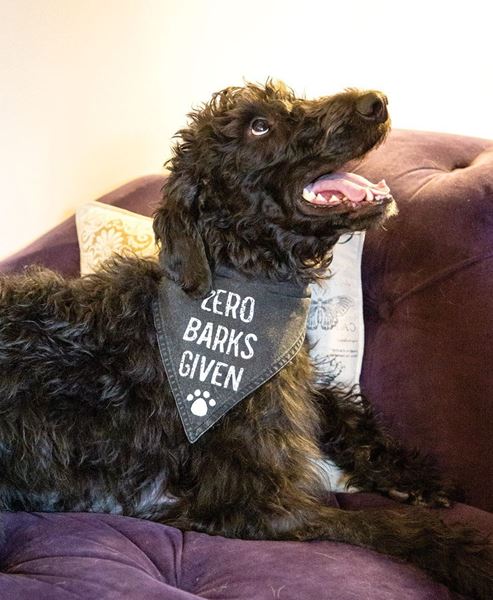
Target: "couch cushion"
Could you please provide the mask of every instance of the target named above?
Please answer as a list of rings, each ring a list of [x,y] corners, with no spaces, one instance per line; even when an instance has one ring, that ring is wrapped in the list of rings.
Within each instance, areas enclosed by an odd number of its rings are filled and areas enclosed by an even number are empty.
[[[334,600],[352,600],[363,597],[368,600],[452,600],[455,596],[416,568],[368,550],[334,542],[265,542],[234,540],[190,532],[183,533],[173,528],[146,521],[111,515],[90,514],[2,513],[8,539],[0,554],[0,595],[3,600],[71,600],[75,598],[106,600],[163,599],[189,600],[200,598],[219,600],[291,600],[327,598]],[[484,530],[493,532],[493,516],[461,505],[445,512],[450,520],[466,519],[480,525]],[[362,508],[386,503],[380,498],[371,494],[339,495],[339,501],[347,507]]]

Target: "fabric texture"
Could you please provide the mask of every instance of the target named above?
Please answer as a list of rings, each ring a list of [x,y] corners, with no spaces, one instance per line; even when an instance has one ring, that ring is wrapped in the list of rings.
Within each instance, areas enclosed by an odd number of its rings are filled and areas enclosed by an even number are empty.
[[[179,530],[154,523],[121,516],[93,514],[3,513],[7,542],[0,551],[0,597],[4,600],[132,600],[319,600],[325,598],[332,600],[452,600],[459,598],[414,567],[371,551],[340,543],[324,542],[267,542],[235,540]],[[458,504],[454,509],[442,511],[449,521],[467,520],[486,531],[493,531],[492,515]],[[366,509],[381,503],[371,494],[337,495],[340,505],[347,509]]]
[[[155,327],[162,360],[185,432],[190,442],[194,442],[240,401],[268,380],[293,358],[303,346],[306,329],[306,321],[310,304],[310,289],[306,286],[248,279],[232,269],[221,268],[213,274],[213,290],[203,299],[190,298],[174,281],[164,278],[159,285],[159,298],[153,307]]]
[[[80,274],[84,275],[95,272],[103,262],[115,254],[133,253],[141,257],[149,257],[157,254],[151,219],[117,207],[106,205],[100,202],[91,202],[83,205],[76,210],[76,223],[77,233],[80,250]]]
[[[487,533],[493,534],[493,494],[493,402],[489,392],[493,387],[491,332],[493,328],[493,260],[493,141],[424,132],[394,131],[386,143],[363,162],[358,170],[371,180],[387,179],[401,211],[382,230],[367,232],[362,260],[365,315],[365,347],[361,384],[380,418],[397,438],[435,456],[446,474],[462,484],[466,503],[440,512],[449,522],[464,521]],[[94,600],[206,599],[352,600],[452,600],[455,596],[412,567],[367,550],[334,543],[248,542],[179,531],[153,523],[123,517],[92,514],[49,514],[3,513],[7,542],[0,547],[0,597],[4,600]],[[35,261],[74,276],[78,272],[79,254],[73,218],[0,265],[0,272],[14,272]],[[159,199],[163,176],[148,176],[130,183],[99,200],[150,216]],[[378,494],[333,494],[331,503],[345,509],[363,509],[392,503]]]

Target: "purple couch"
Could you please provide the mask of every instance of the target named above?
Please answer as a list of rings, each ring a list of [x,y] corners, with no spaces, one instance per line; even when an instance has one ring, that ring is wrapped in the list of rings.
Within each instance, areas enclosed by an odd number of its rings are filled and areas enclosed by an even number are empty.
[[[465,502],[441,513],[449,521],[466,521],[493,535],[493,405],[489,390],[493,388],[493,293],[493,142],[443,134],[395,131],[384,146],[369,156],[358,170],[373,181],[385,177],[398,201],[401,213],[382,230],[368,233],[363,259],[366,335],[362,385],[385,425],[407,444],[433,454],[446,472],[463,486]],[[43,600],[98,599],[133,600],[206,598],[212,600],[355,600],[444,600],[455,596],[415,568],[367,550],[336,543],[248,542],[179,531],[162,525],[119,516],[92,514],[3,513],[7,539],[0,549],[0,599],[5,600]],[[73,217],[0,265],[0,271],[11,272],[35,261],[75,276],[78,269],[78,250]],[[137,179],[100,200],[149,215],[159,198],[163,178],[157,175]],[[330,501],[346,510],[393,503],[374,494],[336,494]]]

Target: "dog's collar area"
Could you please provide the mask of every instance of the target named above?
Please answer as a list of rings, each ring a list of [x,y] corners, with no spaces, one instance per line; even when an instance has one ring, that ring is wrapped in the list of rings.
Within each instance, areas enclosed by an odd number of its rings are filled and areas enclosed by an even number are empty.
[[[268,293],[275,294],[282,290],[282,294],[286,296],[309,297],[311,292],[308,284],[301,283],[291,280],[277,280],[270,278],[265,275],[257,274],[254,276],[241,272],[233,267],[223,264],[217,264],[215,267],[213,277],[216,278],[218,277],[237,281],[239,285],[240,283],[250,284],[254,284],[263,290],[264,293]]]
[[[317,207],[328,208],[342,207],[356,209],[360,206],[377,205],[381,204],[391,196],[390,190],[384,179],[375,184],[361,176],[354,173],[344,172],[335,172],[320,177],[304,188],[302,196],[306,202]]]
[[[310,303],[310,288],[292,283],[278,283],[249,279],[232,269],[223,267],[213,275],[213,290],[203,299],[190,298],[176,283],[166,278],[161,281],[158,296],[153,306],[156,335],[163,364],[186,435],[190,442],[194,442],[238,403],[267,381],[293,358],[301,348],[305,337],[307,316]]]

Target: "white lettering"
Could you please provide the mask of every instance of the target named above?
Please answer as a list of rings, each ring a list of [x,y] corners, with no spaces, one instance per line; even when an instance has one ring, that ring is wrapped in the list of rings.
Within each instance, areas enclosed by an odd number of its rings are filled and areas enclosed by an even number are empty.
[[[204,382],[207,378],[216,361],[213,359],[209,361],[207,365],[206,364],[207,358],[204,356],[202,356],[200,361],[199,378],[201,382]]]
[[[188,341],[195,341],[197,337],[199,330],[202,324],[200,320],[194,317],[191,317],[188,324],[183,336],[183,340]]]
[[[238,357],[239,351],[238,344],[243,335],[242,331],[238,332],[237,336],[235,338],[235,329],[231,329],[230,332],[228,343],[227,347],[226,354],[230,354],[232,348],[234,348],[234,353],[235,357]]]
[[[254,314],[255,301],[253,297],[248,296],[243,299],[241,304],[240,311],[240,318],[243,322],[247,323],[252,321]]]
[[[214,359],[209,360],[206,356],[198,354],[194,354],[188,350],[183,352],[178,371],[181,377],[193,379],[196,371],[198,371],[198,377],[201,382],[210,381],[211,384],[218,387],[222,387],[226,389],[232,387],[234,391],[238,391],[244,372],[244,368],[237,369],[234,365],[229,365],[223,362],[217,361]]]
[[[246,360],[251,358],[255,355],[254,354],[253,348],[250,342],[250,338],[253,342],[259,341],[256,335],[252,333],[248,333],[250,334],[245,335],[244,342],[248,349],[248,352],[243,351],[242,350],[240,354],[242,358]]]
[[[232,386],[234,391],[238,391],[241,380],[243,375],[244,369],[243,367],[239,369],[238,374],[235,368],[232,364],[228,369],[225,380],[224,384],[224,388],[228,388],[231,380],[232,382]]]
[[[193,353],[189,351],[184,351],[182,355],[179,367],[179,374],[183,377],[187,377],[190,375],[190,371],[191,369],[189,364],[185,364],[185,360],[193,358]]]
[[[221,373],[221,368],[229,366],[225,363],[218,361],[215,366],[211,379],[211,383],[214,385],[222,387],[221,381],[218,380],[218,378],[222,378],[224,375],[224,373]]]
[[[198,346],[205,342],[206,347],[209,349],[211,348],[213,334],[213,330],[214,324],[211,322],[207,322],[199,337],[196,342]]]
[[[217,290],[215,297],[214,297],[212,310],[215,314],[222,315],[224,313],[220,311],[219,308],[223,304],[221,300],[219,299],[221,294],[225,294],[228,293],[224,290],[219,289],[221,290]]]
[[[243,322],[247,323],[251,322],[254,316],[255,300],[252,296],[247,296],[242,299],[239,294],[221,289],[213,290],[204,299],[201,303],[202,310],[235,319],[240,318]],[[240,308],[238,316],[237,309]]]
[[[237,315],[236,311],[239,306],[241,301],[241,297],[236,293],[230,292],[228,295],[226,303],[224,315],[227,317],[231,316],[233,319],[237,319]]]
[[[193,379],[194,378],[197,367],[197,365],[199,360],[199,356],[200,355],[196,354],[193,361],[190,374],[190,378]]]
[[[224,354],[225,352],[224,346],[229,334],[229,329],[224,326],[218,324],[215,337],[212,346],[212,351],[219,351]]]
[[[206,306],[208,301],[216,294],[216,291],[212,289],[208,296],[205,297],[201,304],[201,308],[206,311],[210,312],[211,310],[211,308],[207,308]]]

